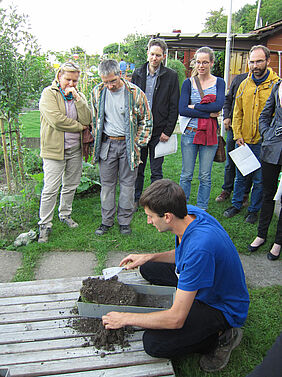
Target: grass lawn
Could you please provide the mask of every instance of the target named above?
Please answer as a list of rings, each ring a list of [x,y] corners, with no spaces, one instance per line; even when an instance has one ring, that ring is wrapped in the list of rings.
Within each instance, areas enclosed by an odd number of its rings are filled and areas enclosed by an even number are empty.
[[[100,205],[100,198],[98,193],[85,196],[76,195],[73,205],[73,219],[79,223],[78,229],[69,229],[63,224],[58,221],[56,208],[50,242],[46,244],[39,244],[35,242],[25,247],[19,248],[23,255],[23,266],[18,272],[14,280],[19,281],[34,279],[34,269],[39,258],[45,252],[57,250],[92,251],[97,257],[98,265],[93,274],[101,273],[102,268],[104,268],[107,255],[109,251],[144,252],[164,251],[174,248],[174,237],[168,233],[158,233],[154,227],[146,224],[146,217],[143,210],[139,210],[134,216],[132,223],[132,236],[121,236],[117,224],[108,233],[101,237],[95,235],[94,231],[101,224]],[[224,371],[212,374],[216,377],[244,377],[260,362],[281,330],[280,304],[281,300],[281,286],[250,290],[251,302],[248,319],[244,327],[244,337],[240,347],[233,352],[230,362]],[[220,193],[223,180],[224,164],[214,163],[212,177],[212,188],[208,210],[226,229],[237,248],[238,252],[248,254],[247,246],[256,235],[257,225],[246,224],[243,219],[248,209],[243,209],[240,214],[231,219],[226,219],[223,215],[223,211],[232,204],[230,200],[225,203],[216,203],[215,198]],[[210,375],[200,370],[198,365],[199,355],[194,355],[181,360],[173,361],[177,377],[200,377]],[[179,149],[175,155],[166,156],[163,168],[164,177],[179,182],[181,167],[180,134],[178,140]],[[39,136],[39,115],[37,111],[23,115],[23,132],[25,136]],[[264,254],[270,249],[273,241],[278,217],[274,216],[269,231],[267,243],[257,252]],[[190,204],[196,204],[196,200],[198,184],[198,166],[196,166],[192,187]],[[37,229],[39,198],[38,205],[34,206],[30,222],[27,226],[26,231],[32,228]],[[147,166],[146,171],[145,187],[149,186],[149,172]],[[15,238],[13,233],[6,235],[7,241],[12,242]]]
[[[24,113],[20,115],[20,121],[22,124],[22,135],[25,137],[40,137],[40,112],[36,110],[35,111],[31,111],[27,113]]]

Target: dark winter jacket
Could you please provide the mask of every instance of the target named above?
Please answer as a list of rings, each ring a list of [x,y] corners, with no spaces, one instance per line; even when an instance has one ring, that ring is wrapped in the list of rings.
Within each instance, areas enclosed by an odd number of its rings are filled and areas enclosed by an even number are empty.
[[[153,119],[153,129],[152,138],[159,137],[163,133],[170,137],[174,130],[178,117],[179,87],[178,77],[175,71],[166,67],[164,67],[161,63],[159,75],[158,75],[154,92],[152,109]],[[135,69],[131,81],[145,92],[146,88],[147,68],[147,62],[141,68]]]
[[[261,150],[261,159],[266,162],[273,164],[278,164],[282,165],[282,110],[279,97],[279,87],[281,80],[275,84],[262,112],[259,118],[259,131],[261,135],[263,140]]]
[[[249,73],[244,73],[236,76],[232,81],[228,92],[226,96],[225,95],[225,99],[223,107],[223,119],[230,118],[232,121],[233,112],[235,104],[235,100],[237,91],[242,81],[247,78],[248,74]]]

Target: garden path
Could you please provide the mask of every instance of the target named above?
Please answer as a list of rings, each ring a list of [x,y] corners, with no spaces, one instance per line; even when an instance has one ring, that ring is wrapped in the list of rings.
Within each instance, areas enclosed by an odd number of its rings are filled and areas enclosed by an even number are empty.
[[[56,278],[61,278],[85,276],[91,276],[95,275],[94,268],[98,265],[94,253],[88,252],[49,252],[42,255],[35,272],[35,279],[40,280]],[[247,255],[240,254],[241,259],[249,287],[263,287],[275,285],[282,285],[282,265],[281,260],[272,262],[267,259],[264,253]],[[21,252],[13,251],[0,250],[0,282],[11,282],[16,273],[17,269],[21,267]],[[118,252],[109,252],[106,267],[117,266],[122,258],[128,254],[128,252]]]

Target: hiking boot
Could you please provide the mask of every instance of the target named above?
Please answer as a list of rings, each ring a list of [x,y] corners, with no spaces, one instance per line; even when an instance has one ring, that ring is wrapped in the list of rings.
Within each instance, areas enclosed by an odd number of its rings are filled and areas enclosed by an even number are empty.
[[[39,228],[39,232],[38,243],[46,243],[48,242],[48,238],[51,231],[51,227],[47,227],[46,225],[40,225]]]
[[[244,207],[248,207],[249,201],[248,203],[249,198],[249,194],[245,194],[243,198],[243,201],[242,206]]]
[[[233,217],[240,212],[240,209],[235,208],[237,207],[232,206],[230,207],[224,211],[223,215],[228,218],[232,218]]]
[[[106,225],[102,224],[96,229],[95,234],[98,235],[102,235],[109,231],[109,230],[111,227],[112,226],[108,226]]]
[[[78,227],[78,223],[77,223],[72,219],[70,215],[69,216],[63,217],[59,217],[59,220],[63,223],[67,224],[70,228],[74,228]]]
[[[245,222],[252,224],[255,224],[258,218],[258,216],[257,212],[248,212],[248,213],[245,219]]]
[[[124,235],[129,235],[133,232],[132,231],[129,225],[120,225],[120,233]]]
[[[225,190],[224,190],[216,197],[215,201],[218,202],[222,202],[226,200],[230,197],[231,194],[232,193]]]
[[[206,372],[215,372],[223,369],[227,364],[230,358],[232,350],[236,348],[240,343],[243,335],[243,331],[239,328],[232,328],[225,331],[219,338],[218,346],[216,347],[214,351],[202,356],[200,360],[200,367]]]

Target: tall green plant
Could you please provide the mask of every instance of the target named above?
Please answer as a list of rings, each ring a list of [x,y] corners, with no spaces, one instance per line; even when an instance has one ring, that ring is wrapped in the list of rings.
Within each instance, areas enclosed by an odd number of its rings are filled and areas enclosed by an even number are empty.
[[[186,69],[184,65],[181,61],[172,59],[168,59],[167,63],[167,67],[168,67],[176,71],[178,75],[178,77],[180,88],[182,87],[183,82],[186,78],[186,77],[185,73]]]

